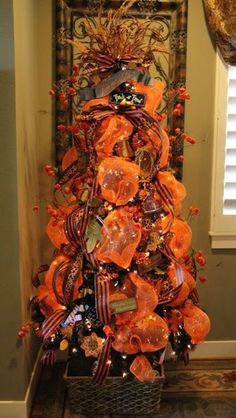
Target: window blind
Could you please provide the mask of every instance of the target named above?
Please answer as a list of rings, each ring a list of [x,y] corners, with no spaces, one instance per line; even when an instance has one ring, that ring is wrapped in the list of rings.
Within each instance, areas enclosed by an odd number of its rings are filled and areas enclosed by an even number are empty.
[[[228,73],[228,94],[227,117],[226,132],[225,155],[225,174],[224,178],[223,215],[236,215],[236,67],[229,66]]]

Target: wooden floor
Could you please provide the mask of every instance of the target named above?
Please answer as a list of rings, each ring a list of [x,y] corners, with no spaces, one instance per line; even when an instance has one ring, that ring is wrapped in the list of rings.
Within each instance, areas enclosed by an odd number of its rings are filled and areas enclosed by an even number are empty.
[[[164,389],[162,395],[161,407],[158,415],[138,415],[143,418],[147,417],[172,418],[236,418],[236,360],[199,361],[194,360],[186,367],[179,363],[167,363],[165,369],[166,380]],[[83,418],[87,417],[100,418],[131,418],[131,415],[86,415],[82,415],[77,412],[71,410],[67,396],[63,378],[66,363],[58,363],[52,368],[46,367],[42,369],[36,392],[31,414],[31,418]]]

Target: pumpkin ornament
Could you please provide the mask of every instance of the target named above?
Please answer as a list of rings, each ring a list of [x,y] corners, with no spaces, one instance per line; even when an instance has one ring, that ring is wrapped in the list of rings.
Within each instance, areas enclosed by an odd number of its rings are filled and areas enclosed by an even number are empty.
[[[161,106],[164,86],[161,81],[152,79],[149,74],[152,54],[162,48],[155,33],[156,44],[146,40],[153,35],[149,20],[139,21],[125,25],[122,17],[135,0],[126,0],[119,10],[109,12],[106,18],[99,12],[97,28],[93,28],[86,17],[84,27],[91,40],[90,44],[77,43],[80,73],[89,79],[89,86],[72,93],[80,96],[81,108],[75,119],[74,125],[67,128],[60,124],[60,130],[71,132],[73,144],[64,154],[54,189],[53,204],[49,208],[50,219],[47,226],[47,235],[56,249],[50,266],[40,268],[33,281],[37,294],[32,304],[34,312],[33,319],[43,338],[44,358],[46,364],[54,362],[52,350],[69,348],[70,355],[84,363],[90,360],[88,374],[93,374],[93,382],[101,385],[124,356],[128,357],[130,375],[142,382],[154,382],[158,372],[153,365],[163,363],[166,347],[170,342],[178,356],[185,359],[196,344],[203,341],[210,329],[210,320],[200,306],[196,288],[198,255],[192,248],[192,232],[188,222],[181,212],[181,206],[186,196],[186,190],[170,166],[172,159],[169,136],[162,123]],[[178,109],[183,105],[183,97],[189,98],[182,87]],[[91,367],[92,357],[96,358],[96,366]],[[117,373],[122,376],[123,371],[118,369]]]

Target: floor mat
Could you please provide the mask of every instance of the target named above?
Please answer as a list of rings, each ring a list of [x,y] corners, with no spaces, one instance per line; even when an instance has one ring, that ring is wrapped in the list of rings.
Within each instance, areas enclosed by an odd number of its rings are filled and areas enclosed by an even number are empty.
[[[158,415],[139,415],[143,418],[210,418],[236,418],[236,360],[192,360],[186,368],[182,363],[166,362],[165,369],[165,375],[166,379],[162,396],[161,407]],[[58,363],[52,368],[46,367],[42,369],[32,409],[31,418],[83,418],[87,417],[100,418],[133,418],[133,415],[82,415],[72,411],[69,404],[63,379],[63,375],[65,370],[65,363]]]

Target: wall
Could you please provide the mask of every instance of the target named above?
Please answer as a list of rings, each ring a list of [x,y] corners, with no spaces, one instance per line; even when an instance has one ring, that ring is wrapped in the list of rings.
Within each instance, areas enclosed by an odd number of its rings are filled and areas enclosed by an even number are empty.
[[[1,30],[0,43],[0,54],[1,58],[0,71],[1,94],[0,97],[0,135],[1,141],[0,164],[0,195],[1,207],[0,228],[1,232],[0,251],[1,278],[0,283],[0,292],[1,296],[0,315],[1,338],[0,351],[0,369],[1,373],[0,386],[0,393],[1,399],[18,399],[23,397],[25,389],[24,384],[24,376],[22,350],[16,349],[16,335],[21,315],[20,280],[19,277],[19,254],[18,222],[17,181],[16,152],[16,126],[15,103],[14,54],[13,9],[11,0],[10,2],[0,0],[0,26]],[[11,387],[10,392],[7,387]]]
[[[210,226],[211,173],[212,167],[212,152],[214,107],[215,91],[214,93],[216,55],[208,33],[204,17],[202,2],[198,0],[189,0],[187,70],[187,88],[192,98],[187,104],[186,109],[185,130],[198,139],[199,143],[193,146],[186,146],[185,151],[184,174],[183,180],[188,192],[186,207],[190,204],[200,207],[201,211],[199,217],[192,223],[193,235],[193,244],[195,248],[203,250],[206,254],[208,261],[205,272],[209,280],[203,285],[199,284],[200,293],[202,306],[207,310],[212,322],[212,329],[208,340],[236,340],[236,328],[235,324],[236,306],[236,287],[235,282],[236,260],[236,250],[211,250],[208,233]]]
[[[27,309],[29,297],[33,296],[31,281],[32,276],[40,263],[39,254],[39,234],[38,215],[31,210],[38,201],[39,188],[38,183],[37,150],[37,99],[38,95],[37,46],[37,2],[23,0],[23,2],[13,1],[14,13],[15,55],[16,111],[16,116],[17,168],[18,205],[19,233],[19,248],[20,270],[22,313],[21,317],[23,321],[27,321],[30,317]],[[35,359],[36,348],[32,347],[33,341],[32,337],[23,339],[23,350],[25,381],[26,388]]]
[[[28,303],[30,297],[34,295],[31,283],[31,279],[37,268],[45,260],[43,255],[47,252],[48,242],[44,243],[42,221],[45,226],[45,207],[48,198],[49,186],[42,171],[43,164],[51,161],[52,155],[51,126],[51,100],[47,93],[51,86],[52,63],[51,0],[15,0],[11,1],[0,0],[1,38],[1,65],[0,69],[1,93],[0,99],[1,113],[1,129],[0,133],[2,150],[0,154],[1,244],[0,259],[2,277],[0,282],[2,299],[0,310],[0,319],[2,338],[0,348],[0,416],[11,417],[12,403],[24,400],[39,347],[39,341],[30,334],[21,345],[16,338],[17,330],[21,323],[29,320]],[[40,204],[40,213],[35,213],[32,209],[35,204]],[[10,403],[1,403],[1,399],[14,401]],[[19,409],[16,416],[21,417]],[[1,407],[5,407],[3,415]]]

